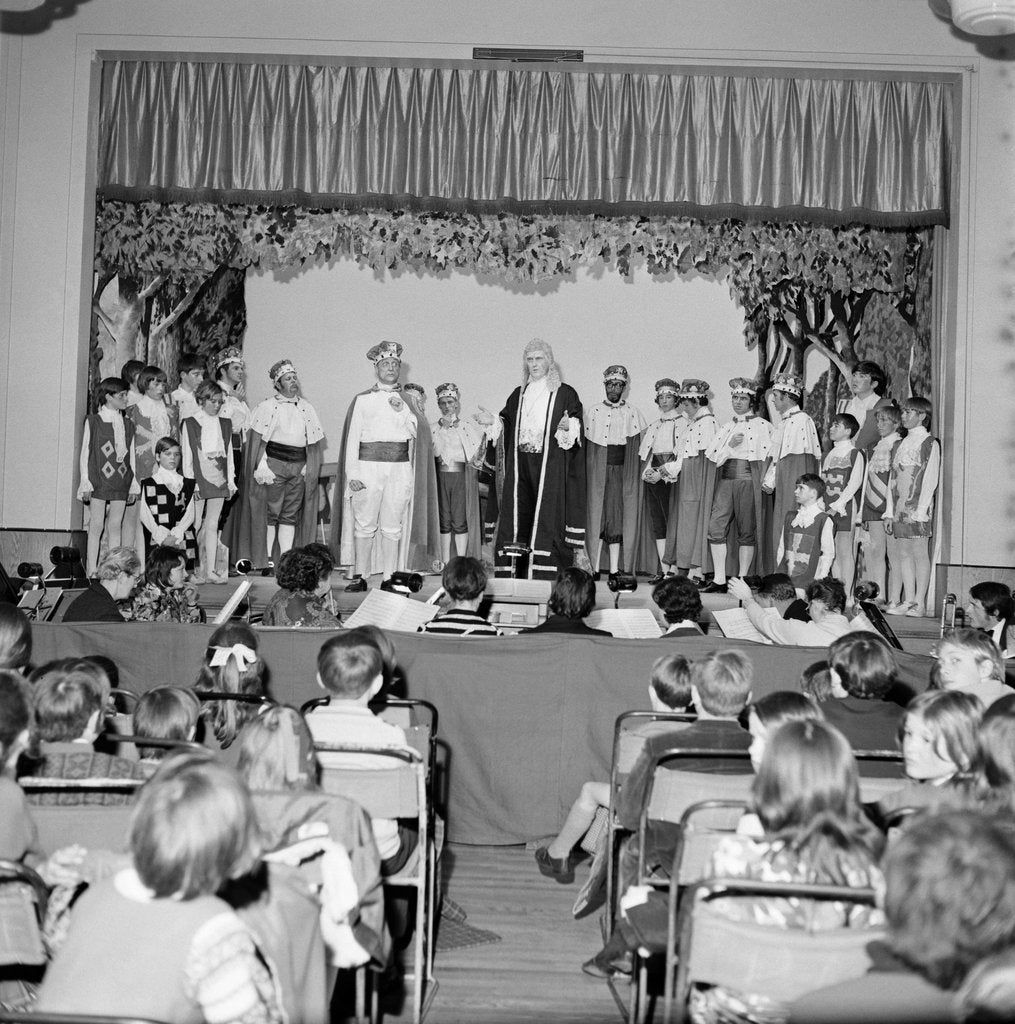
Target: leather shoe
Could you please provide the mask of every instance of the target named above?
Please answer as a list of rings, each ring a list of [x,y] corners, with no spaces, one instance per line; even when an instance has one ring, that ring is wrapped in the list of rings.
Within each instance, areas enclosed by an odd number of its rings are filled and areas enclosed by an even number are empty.
[[[728,593],[728,585],[725,583],[717,583],[713,581],[708,583],[708,585],[700,589],[700,594],[724,594]]]
[[[607,980],[618,974],[630,975],[632,971],[632,957],[629,952],[612,957],[605,956],[605,951],[583,963],[581,969],[586,975],[603,980]]]
[[[357,575],[352,578],[351,582],[346,585],[345,592],[364,592],[368,590],[368,586],[364,576]]]
[[[650,577],[647,582],[649,586],[653,586],[661,582],[665,578],[665,574],[662,571]]]
[[[544,876],[554,878],[559,884],[570,884],[574,882],[575,876],[574,867],[569,857],[561,858],[554,858],[548,853],[548,848],[544,846],[536,849],[534,856],[540,871]]]

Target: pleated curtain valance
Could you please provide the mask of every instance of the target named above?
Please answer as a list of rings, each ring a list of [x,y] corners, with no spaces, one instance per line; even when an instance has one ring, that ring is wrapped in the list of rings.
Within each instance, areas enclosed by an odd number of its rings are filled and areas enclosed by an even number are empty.
[[[952,87],[946,82],[677,73],[664,69],[520,67],[464,63],[417,66],[110,59],[103,62],[97,190],[106,199],[239,202],[324,207],[386,206],[512,212],[560,211],[807,220],[835,224],[857,221],[886,226],[948,223]]]

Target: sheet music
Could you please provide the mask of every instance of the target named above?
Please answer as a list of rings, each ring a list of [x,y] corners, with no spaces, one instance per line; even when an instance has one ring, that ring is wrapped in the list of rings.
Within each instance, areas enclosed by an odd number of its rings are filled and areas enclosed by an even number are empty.
[[[743,640],[767,644],[772,644],[770,640],[759,631],[750,619],[746,611],[741,606],[727,609],[713,610],[711,613],[724,636],[730,639]]]
[[[495,577],[488,580],[485,594],[495,599],[508,598],[517,598],[538,603],[546,603],[550,596],[552,587],[550,581],[538,580],[516,579],[505,577]]]
[[[213,624],[220,625],[228,622],[241,602],[250,590],[252,585],[252,581],[248,579],[244,579],[237,587],[235,591],[225,603],[220,611],[213,620]]]
[[[647,608],[629,608],[621,609],[608,608],[594,610],[585,620],[590,627],[609,631],[614,637],[631,638],[658,638],[662,631],[653,613]]]
[[[360,606],[342,623],[349,628],[370,624],[386,629],[407,632],[416,632],[420,626],[434,618],[439,611],[437,606],[414,600],[400,594],[376,589],[370,589]]]

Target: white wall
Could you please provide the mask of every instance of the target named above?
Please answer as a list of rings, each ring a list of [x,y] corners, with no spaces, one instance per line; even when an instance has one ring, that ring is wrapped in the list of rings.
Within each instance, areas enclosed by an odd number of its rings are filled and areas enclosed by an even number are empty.
[[[951,537],[945,561],[1015,565],[1015,425],[1008,397],[1015,383],[1012,236],[1015,201],[1015,102],[1011,42],[974,43],[934,17],[923,0],[699,0],[594,0],[519,0],[498,6],[459,0],[440,2],[345,0],[172,0],[141,4],[115,0],[90,0],[43,31],[0,39],[0,80],[4,88],[0,163],[0,368],[10,359],[0,403],[4,426],[0,523],[7,527],[65,527],[75,522],[74,461],[81,413],[83,356],[87,329],[90,160],[88,103],[93,61],[98,50],[189,51],[469,58],[473,44],[584,46],[587,60],[677,63],[713,67],[745,62],[764,67],[856,67],[962,75],[963,91],[957,130],[953,222],[948,238],[948,301],[943,364],[946,405],[941,431],[945,439]],[[578,365],[571,348],[586,338],[548,329],[545,319],[538,328],[556,343],[568,372]],[[378,336],[376,317],[356,340],[357,350]],[[493,301],[491,287],[466,312],[472,318]],[[368,366],[353,362],[351,372],[358,380]],[[569,321],[563,313],[554,313],[553,327]],[[299,330],[318,330],[311,315]],[[418,366],[432,385],[431,364]],[[679,333],[701,325],[677,322]],[[512,350],[528,332],[510,338]]]
[[[280,357],[292,357],[300,373],[306,396],[319,411],[328,439],[329,457],[336,458],[344,416],[352,396],[375,381],[364,353],[380,340],[395,340],[404,346],[402,382],[412,380],[426,387],[428,418],[437,418],[434,387],[445,380],[458,383],[463,393],[463,411],[469,415],[481,405],[496,413],[520,380],[522,347],[535,335],[550,343],[565,378],[587,404],[603,400],[602,371],[613,362],[624,363],[632,376],[629,397],[649,420],[655,418],[653,382],[663,376],[706,378],[716,393],[715,411],[721,420],[731,415],[727,384],[732,375],[755,375],[756,355],[744,346],[742,313],[733,305],[725,284],[703,278],[660,281],[643,271],[626,280],[616,273],[584,274],[577,279],[543,287],[509,288],[464,274],[377,276],[345,260],[292,275],[248,274],[246,354],[249,396],[253,402],[269,394],[268,367]]]

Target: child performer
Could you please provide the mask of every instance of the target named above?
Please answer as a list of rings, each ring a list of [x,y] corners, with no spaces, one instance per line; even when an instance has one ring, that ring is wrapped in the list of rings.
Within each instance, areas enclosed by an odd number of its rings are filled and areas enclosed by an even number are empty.
[[[908,433],[898,446],[892,460],[887,507],[884,517],[887,533],[895,538],[903,595],[901,601],[886,610],[888,614],[921,617],[926,615],[926,601],[930,575],[929,539],[931,535],[934,498],[939,479],[941,448],[939,441],[930,434],[931,403],[927,399],[913,396],[902,404],[901,422]]]
[[[866,453],[867,463],[859,514],[860,542],[864,549],[865,576],[878,586],[879,606],[899,603],[901,596],[901,585],[898,568],[898,558],[893,556],[894,538],[887,537],[882,517],[887,507],[887,492],[892,459],[901,439],[899,432],[901,413],[893,399],[880,399],[875,409],[875,418],[879,439]],[[886,581],[886,553],[892,568],[891,579]]]
[[[196,390],[195,397],[200,406],[197,415],[183,419],[183,437],[184,475],[195,481],[196,513],[201,568],[195,582],[202,582],[201,573],[208,582],[225,584],[228,580],[228,572],[220,573],[215,571],[219,518],[225,500],[236,492],[234,466],[230,454],[232,427],[230,420],[219,415],[224,399],[222,389],[214,381],[203,381]]]
[[[171,401],[177,408],[179,421],[195,415],[199,408],[196,392],[198,385],[203,382],[205,375],[205,361],[203,357],[195,355],[184,355],[179,361],[180,385],[170,396]]]
[[[121,378],[128,389],[127,408],[129,408],[137,403],[141,396],[141,392],[137,389],[137,380],[138,376],[145,366],[145,362],[135,359],[125,361],[121,369]]]
[[[854,366],[850,380],[851,397],[840,402],[836,411],[852,415],[858,421],[859,429],[854,438],[854,444],[858,450],[865,452],[876,443],[878,438],[875,415],[886,386],[886,375],[880,365],[871,361],[861,361]]]
[[[769,463],[763,479],[763,489],[774,496],[771,525],[770,548],[763,559],[763,573],[771,570],[771,559],[781,544],[786,515],[795,511],[795,483],[802,474],[817,474],[820,466],[821,448],[816,428],[812,419],[802,409],[800,404],[803,392],[803,379],[793,373],[779,373],[774,376],[769,398],[773,410],[770,417],[774,426]]]
[[[647,581],[654,586],[666,576],[674,574],[676,559],[673,545],[667,543],[668,522],[676,517],[676,498],[675,477],[663,473],[663,466],[672,465],[675,471],[679,466],[678,452],[682,450],[683,435],[690,423],[678,409],[679,385],[672,378],[663,378],[655,382],[656,403],[660,411],[660,417],[649,425],[643,434],[639,454],[643,467],[645,512],[658,554],[661,570]]]
[[[156,466],[155,446],[161,438],[175,436],[178,432],[178,421],[175,408],[167,405],[164,398],[167,386],[167,376],[163,370],[155,366],[147,366],[137,375],[137,386],[141,396],[129,407],[124,416],[134,423],[134,434],[131,450],[132,467],[136,479],[142,481],[152,476]]]
[[[825,490],[823,479],[815,474],[804,474],[798,478],[794,493],[797,501],[797,512],[787,512],[784,518],[783,533],[778,549],[778,571],[788,574],[798,592],[807,588],[816,579],[823,579],[828,575],[835,555],[833,522],[826,512],[822,500]]]
[[[726,560],[727,556],[727,533],[733,523],[738,544],[739,578],[748,575],[755,557],[758,532],[761,528],[762,494],[761,484],[763,468],[771,448],[771,426],[768,421],[755,415],[754,406],[758,389],[754,382],[744,377],[736,377],[729,381],[734,417],[720,429],[707,452],[708,458],[717,465],[718,479],[709,522],[708,536],[714,572],[713,582],[703,589],[705,593],[727,592]]]
[[[851,593],[855,571],[854,528],[860,493],[864,478],[864,458],[854,445],[853,440],[859,429],[859,422],[849,413],[839,413],[832,417],[829,428],[829,437],[833,444],[823,461],[821,474],[825,484],[825,503],[828,514],[833,517],[835,553],[835,574],[845,585],[847,594]]]
[[[127,404],[128,389],[119,377],[110,377],[100,381],[95,393],[95,402],[98,412],[87,416],[84,424],[80,462],[80,481],[77,498],[90,506],[87,546],[86,570],[90,576],[96,571],[102,537],[106,533],[107,549],[120,547],[125,508],[136,501],[139,488],[131,470],[129,455],[133,434],[133,423],[125,420],[123,413]]]
[[[167,545],[180,549],[185,555],[188,569],[193,570],[197,559],[197,543],[193,525],[197,516],[194,498],[195,480],[186,478],[178,472],[182,459],[181,445],[172,437],[167,436],[159,439],[155,446],[156,469],[141,483],[140,521],[143,530],[145,559],[155,545]]]

